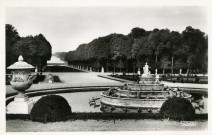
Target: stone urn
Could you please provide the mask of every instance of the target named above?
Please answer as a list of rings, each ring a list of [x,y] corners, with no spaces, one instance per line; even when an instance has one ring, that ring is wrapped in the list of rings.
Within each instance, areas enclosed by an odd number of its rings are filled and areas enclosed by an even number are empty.
[[[31,75],[31,71],[35,68],[33,66],[23,61],[23,57],[19,55],[18,62],[16,62],[12,65],[7,68],[8,70],[9,68],[12,72],[12,76],[10,76],[11,80],[10,83],[13,89],[18,91],[18,93],[15,97],[13,102],[10,103],[7,107],[7,113],[21,113],[28,114],[32,107],[32,101],[29,101],[28,97],[25,93],[25,89],[26,91],[33,83],[33,79],[34,81],[35,77]],[[25,110],[21,110],[21,108],[19,108],[17,107],[21,105],[23,105],[23,107],[22,109],[24,109],[24,105],[25,106]],[[17,111],[18,110],[20,111]]]

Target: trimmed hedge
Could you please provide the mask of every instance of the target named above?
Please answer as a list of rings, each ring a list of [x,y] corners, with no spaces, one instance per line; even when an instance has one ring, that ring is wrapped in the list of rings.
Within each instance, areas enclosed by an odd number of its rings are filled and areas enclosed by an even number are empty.
[[[195,110],[190,102],[186,99],[179,97],[174,97],[170,98],[164,102],[160,110],[160,112],[164,117],[168,117],[173,119],[184,120],[191,120],[193,117],[195,113]]]
[[[45,72],[83,72],[83,71],[76,69],[65,66],[47,66],[45,70]]]
[[[31,111],[30,116],[32,121],[44,122],[67,121],[70,117],[71,112],[71,108],[65,98],[62,97],[58,95],[49,95],[44,97],[43,97],[36,102]]]

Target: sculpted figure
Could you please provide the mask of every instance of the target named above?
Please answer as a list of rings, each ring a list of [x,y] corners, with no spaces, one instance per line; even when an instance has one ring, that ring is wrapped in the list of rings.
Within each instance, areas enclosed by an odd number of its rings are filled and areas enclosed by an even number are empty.
[[[143,68],[144,74],[148,75],[149,74],[150,74],[149,70],[149,66],[147,64],[146,62],[146,64]]]

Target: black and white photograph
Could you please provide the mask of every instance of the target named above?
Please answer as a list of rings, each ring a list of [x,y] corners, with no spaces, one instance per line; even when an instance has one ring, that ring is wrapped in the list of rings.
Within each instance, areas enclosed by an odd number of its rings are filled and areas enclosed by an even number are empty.
[[[55,5],[40,4],[30,5],[30,1],[25,4],[5,4],[4,9],[3,33],[6,33],[2,38],[4,39],[2,59],[6,58],[1,68],[4,70],[3,85],[4,90],[2,102],[5,108],[0,113],[5,116],[5,134],[10,133],[48,132],[89,133],[98,132],[99,134],[109,132],[119,134],[126,133],[144,134],[144,131],[151,131],[155,134],[159,131],[176,131],[170,133],[175,134],[184,131],[207,135],[210,131],[209,124],[209,77],[208,41],[209,29],[209,5],[184,4],[163,4],[141,5],[146,1],[141,1],[125,3],[105,2],[105,6],[99,2],[72,5],[70,1],[62,4],[54,1]]]

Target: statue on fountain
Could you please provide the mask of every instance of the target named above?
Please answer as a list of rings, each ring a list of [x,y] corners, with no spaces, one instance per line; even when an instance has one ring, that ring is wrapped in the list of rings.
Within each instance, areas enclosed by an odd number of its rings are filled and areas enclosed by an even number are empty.
[[[149,66],[148,67],[147,62],[143,68],[143,72],[142,76],[148,77],[146,76],[150,75]]]

